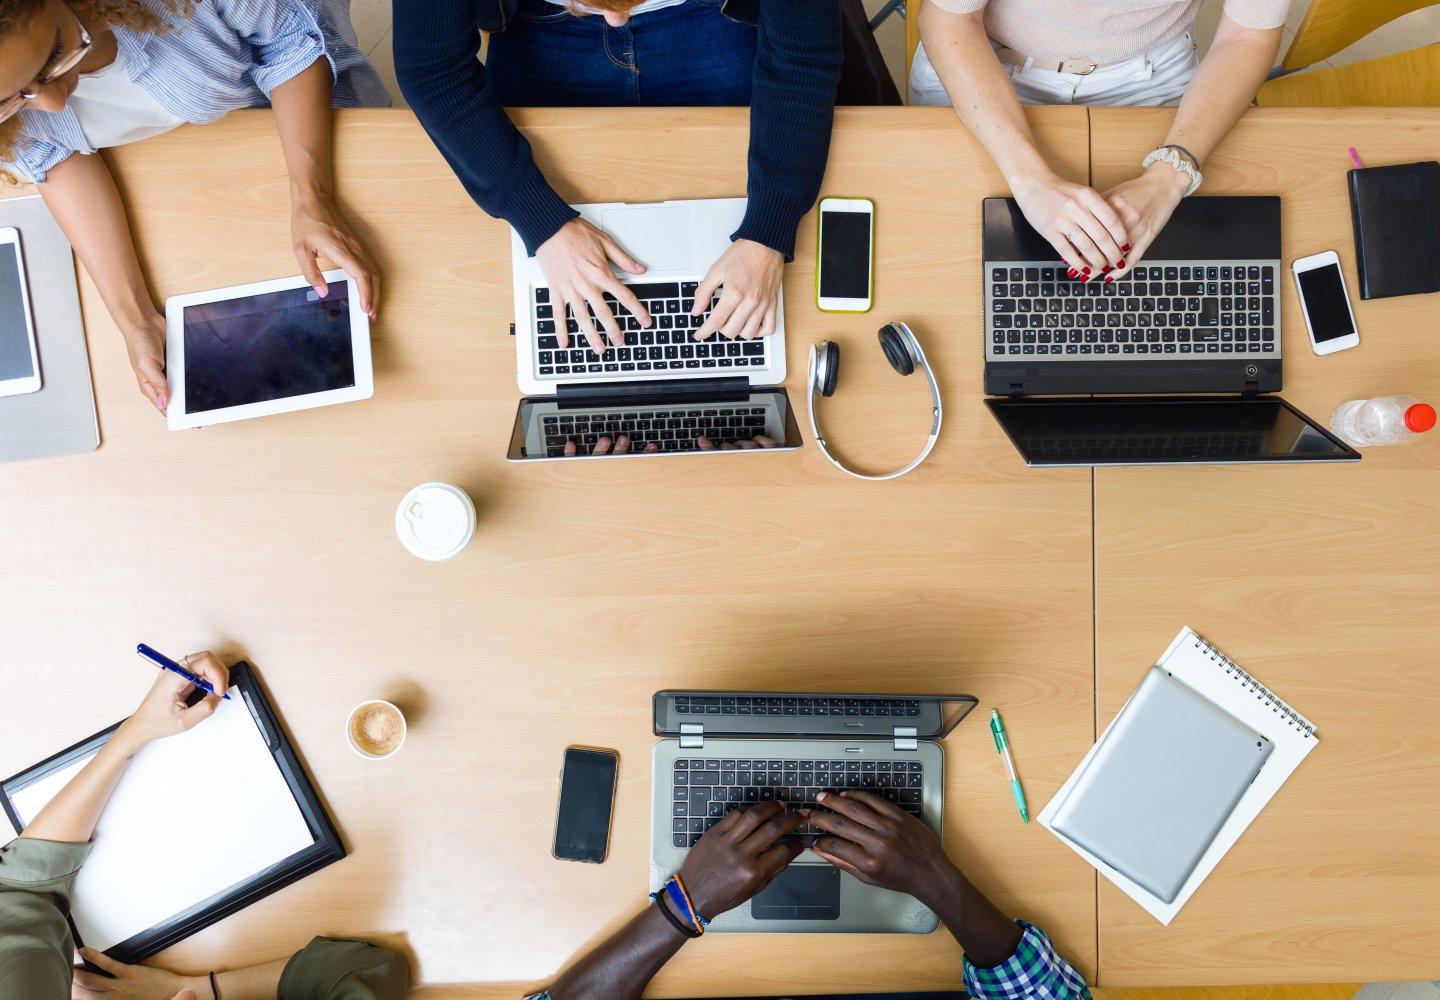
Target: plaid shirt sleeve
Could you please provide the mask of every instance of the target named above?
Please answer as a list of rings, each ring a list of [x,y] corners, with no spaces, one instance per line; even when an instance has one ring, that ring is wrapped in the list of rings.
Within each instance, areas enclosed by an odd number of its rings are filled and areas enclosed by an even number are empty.
[[[988,968],[977,967],[965,956],[963,968],[964,985],[971,996],[981,1000],[1090,1000],[1091,993],[1083,978],[1067,961],[1056,952],[1047,934],[1041,929],[1022,920],[1017,922],[1025,930],[1014,954],[998,965]]]

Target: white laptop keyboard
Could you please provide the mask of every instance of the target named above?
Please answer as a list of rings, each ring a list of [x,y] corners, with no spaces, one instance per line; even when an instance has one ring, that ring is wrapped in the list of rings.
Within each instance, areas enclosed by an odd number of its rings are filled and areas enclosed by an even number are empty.
[[[635,377],[733,373],[744,374],[748,369],[770,367],[770,338],[728,340],[718,334],[701,343],[691,339],[717,303],[718,296],[702,316],[690,316],[698,281],[662,281],[627,284],[653,318],[653,325],[647,330],[608,293],[604,297],[625,333],[624,347],[609,346],[603,356],[595,353],[579,330],[579,325],[568,310],[563,320],[558,314],[559,305],[551,301],[548,287],[534,287],[532,305],[535,334],[535,370],[540,379],[571,380],[627,374]],[[562,322],[570,335],[568,348],[560,348],[558,334]]]

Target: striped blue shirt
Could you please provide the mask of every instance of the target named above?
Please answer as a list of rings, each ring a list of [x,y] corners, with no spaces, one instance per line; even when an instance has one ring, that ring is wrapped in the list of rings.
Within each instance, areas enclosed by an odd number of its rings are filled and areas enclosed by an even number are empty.
[[[170,31],[138,33],[117,27],[112,29],[132,80],[147,91],[162,107],[185,121],[198,124],[213,122],[235,109],[268,106],[270,93],[324,56],[333,72],[333,102],[336,107],[388,106],[392,99],[378,75],[358,47],[349,13],[349,0],[200,0],[189,19],[167,14]],[[52,167],[74,153],[93,153],[75,113],[67,108],[54,113],[26,107],[7,168],[30,181],[41,182]],[[153,10],[166,13],[161,0],[140,0]]]

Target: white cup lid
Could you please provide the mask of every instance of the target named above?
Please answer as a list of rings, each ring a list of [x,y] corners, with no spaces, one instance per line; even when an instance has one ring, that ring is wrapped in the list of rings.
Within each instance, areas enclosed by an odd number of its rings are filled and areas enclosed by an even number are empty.
[[[447,483],[433,482],[419,485],[408,492],[397,508],[395,518],[396,532],[405,547],[415,556],[431,561],[441,561],[454,557],[467,546],[475,531],[476,513],[470,498],[459,488]]]

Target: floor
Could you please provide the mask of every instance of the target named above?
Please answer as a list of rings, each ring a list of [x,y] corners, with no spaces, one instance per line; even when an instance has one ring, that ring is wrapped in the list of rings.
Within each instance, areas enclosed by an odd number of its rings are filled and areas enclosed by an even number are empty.
[[[1095,990],[1097,1000],[1352,1000],[1360,986],[1356,984],[1334,984],[1330,985],[1128,990]],[[1440,4],[1406,16],[1377,31],[1315,68],[1337,66],[1440,41]],[[400,96],[395,81],[391,49],[390,0],[351,0],[351,14],[362,48],[373,61],[398,101]],[[877,38],[893,74],[900,80],[906,55],[904,22],[894,15],[877,30]],[[1212,0],[1202,8],[1197,24],[1203,54],[1219,20],[1222,3]],[[1298,0],[1292,4],[1281,49],[1282,56],[1304,16],[1309,0]],[[865,0],[866,9],[873,13],[884,5],[885,0]]]
[[[1343,65],[1433,43],[1440,42],[1440,3],[1402,17],[1363,38],[1349,48],[1316,65],[1317,69]],[[400,98],[394,75],[390,25],[390,0],[350,0],[352,17],[361,47],[375,64],[398,102]],[[904,23],[899,16],[891,16],[875,33],[893,75],[901,81],[906,53]],[[1202,55],[1218,24],[1223,4],[1219,0],[1209,0],[1201,9],[1196,23]],[[1280,54],[1286,51],[1309,6],[1309,0],[1292,0]],[[866,9],[872,13],[884,6],[885,0],[864,0]],[[923,0],[908,0],[915,7]]]

